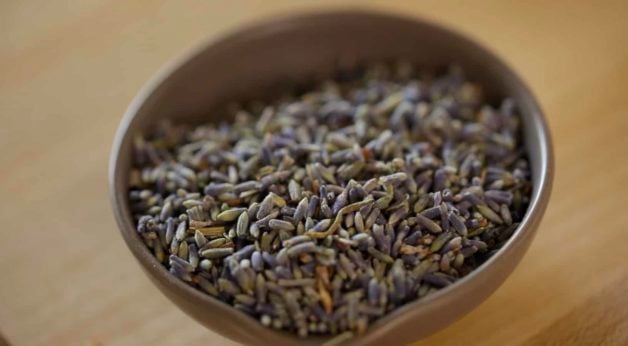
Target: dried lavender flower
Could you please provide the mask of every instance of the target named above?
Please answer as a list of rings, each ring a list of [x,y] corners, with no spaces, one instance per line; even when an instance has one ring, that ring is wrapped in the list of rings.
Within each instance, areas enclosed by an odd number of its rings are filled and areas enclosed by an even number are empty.
[[[303,337],[312,334],[335,335],[329,344],[342,343],[354,335],[364,333],[368,325],[398,307],[452,284],[475,269],[508,240],[525,214],[531,191],[529,164],[521,144],[520,123],[514,101],[506,99],[501,107],[484,102],[479,85],[466,80],[458,67],[438,76],[416,71],[412,66],[379,64],[347,75],[355,77],[325,81],[302,89],[308,92],[255,106],[234,108],[233,123],[194,126],[166,124],[156,131],[136,138],[129,202],[136,221],[138,234],[158,261],[180,280],[258,319],[263,326],[289,331]]]

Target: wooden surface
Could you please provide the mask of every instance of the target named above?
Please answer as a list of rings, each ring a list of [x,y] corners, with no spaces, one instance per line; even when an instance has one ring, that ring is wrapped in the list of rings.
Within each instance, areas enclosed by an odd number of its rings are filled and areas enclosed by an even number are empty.
[[[180,2],[91,0],[81,1],[9,0],[0,2],[0,197],[0,334],[16,345],[112,344],[117,345],[222,345],[231,343],[195,323],[176,308],[151,285],[127,250],[116,228],[107,196],[107,160],[114,132],[123,111],[140,86],[165,62],[195,44],[262,16],[336,5],[310,1],[188,1]],[[495,294],[468,316],[416,345],[500,344],[628,344],[628,192],[628,3],[538,1],[515,4],[500,2],[383,1],[368,7],[429,18],[463,31],[495,50],[527,80],[545,109],[554,138],[556,165],[554,190],[548,210],[533,245],[515,272]]]

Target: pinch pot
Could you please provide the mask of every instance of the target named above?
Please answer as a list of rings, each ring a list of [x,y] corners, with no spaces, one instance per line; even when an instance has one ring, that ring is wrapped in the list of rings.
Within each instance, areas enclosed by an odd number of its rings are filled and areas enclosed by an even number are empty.
[[[511,96],[517,103],[522,117],[524,143],[531,163],[533,188],[530,205],[522,222],[509,241],[493,256],[470,274],[451,285],[417,301],[405,305],[370,325],[366,333],[349,340],[354,345],[406,344],[424,337],[462,317],[492,294],[514,269],[530,245],[546,207],[550,195],[553,165],[550,135],[538,102],[516,73],[486,48],[451,30],[425,21],[393,15],[356,10],[337,11],[302,14],[268,20],[251,25],[196,49],[168,65],[144,86],[128,108],[115,135],[109,169],[110,198],[119,229],[128,247],[152,282],[178,307],[208,328],[237,342],[260,345],[319,344],[326,339],[317,336],[301,339],[291,334],[264,327],[255,319],[175,278],[153,257],[136,232],[127,197],[128,175],[132,162],[132,144],[134,135],[149,132],[154,125],[165,119],[181,122],[195,122],[221,120],[219,110],[231,101],[272,96],[282,83],[306,80],[315,76],[330,75],[336,68],[360,62],[388,61],[401,59],[425,66],[445,66],[453,63],[461,65],[468,78],[482,84],[489,101]]]

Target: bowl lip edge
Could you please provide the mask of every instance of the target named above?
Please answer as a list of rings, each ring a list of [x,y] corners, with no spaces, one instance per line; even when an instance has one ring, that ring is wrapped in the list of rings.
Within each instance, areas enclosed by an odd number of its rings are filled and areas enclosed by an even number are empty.
[[[511,237],[497,252],[481,265],[466,276],[449,286],[421,299],[412,301],[397,308],[373,323],[364,335],[356,337],[353,341],[366,339],[382,332],[383,327],[411,310],[420,309],[425,305],[441,301],[452,292],[472,281],[494,263],[499,260],[527,233],[532,232],[534,237],[535,229],[529,229],[540,221],[546,209],[551,193],[554,174],[554,158],[552,140],[547,120],[538,100],[525,81],[507,62],[484,44],[462,32],[452,29],[448,25],[423,18],[384,10],[342,7],[338,9],[310,11],[265,17],[201,42],[163,65],[139,90],[125,111],[116,130],[108,163],[108,182],[109,198],[118,228],[131,252],[145,269],[151,268],[151,274],[166,279],[161,281],[173,286],[179,292],[193,298],[245,317],[261,330],[272,333],[287,340],[302,340],[287,332],[279,332],[265,328],[252,317],[215,298],[201,292],[171,275],[154,257],[135,233],[128,230],[124,207],[124,197],[116,192],[119,156],[124,142],[130,134],[128,132],[136,115],[167,80],[194,59],[219,44],[224,44],[239,37],[251,35],[256,28],[267,29],[267,26],[292,25],[302,20],[309,20],[330,15],[335,16],[358,16],[418,23],[425,26],[429,26],[457,37],[468,44],[472,45],[499,65],[500,70],[510,75],[501,78],[512,78],[528,100],[530,105],[534,131],[538,132],[540,172],[538,182],[533,182],[534,190],[525,215]]]

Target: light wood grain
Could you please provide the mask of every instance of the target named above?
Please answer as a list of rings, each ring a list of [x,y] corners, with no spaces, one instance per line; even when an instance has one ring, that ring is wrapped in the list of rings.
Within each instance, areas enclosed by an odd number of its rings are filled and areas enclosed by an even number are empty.
[[[20,345],[63,345],[97,343],[108,345],[231,344],[226,340],[205,329],[179,311],[150,284],[126,248],[116,228],[109,206],[106,181],[108,155],[113,134],[123,111],[139,87],[165,62],[195,44],[260,17],[300,10],[337,6],[334,2],[250,1],[194,1],[176,2],[91,0],[78,2],[33,0],[0,2],[0,216],[0,330],[10,342]],[[628,216],[628,139],[628,2],[502,2],[380,1],[367,7],[429,18],[465,32],[495,50],[528,81],[546,111],[554,139],[556,159],[555,187],[550,205],[535,241],[516,271],[496,293],[466,317],[416,345],[501,344],[628,344]]]

